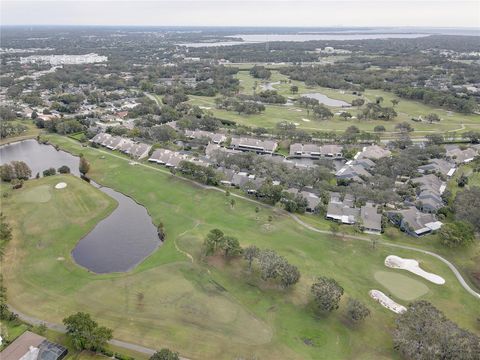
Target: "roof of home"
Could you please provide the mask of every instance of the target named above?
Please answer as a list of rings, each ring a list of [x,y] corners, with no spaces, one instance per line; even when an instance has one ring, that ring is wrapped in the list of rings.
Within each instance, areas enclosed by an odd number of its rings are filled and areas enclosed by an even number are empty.
[[[434,174],[428,174],[420,177],[411,179],[411,182],[415,184],[419,184],[422,191],[427,190],[435,192],[441,195],[444,191],[446,187],[446,184],[439,178]]]
[[[394,212],[403,215],[403,221],[407,223],[413,230],[418,236],[424,233],[439,229],[441,226],[443,224],[436,219],[435,215],[428,213],[423,213],[414,207],[410,207],[407,209],[401,210]]]
[[[219,143],[224,141],[226,140],[226,136],[224,134],[220,133],[216,133],[200,130],[185,130],[185,136],[186,136],[193,139],[208,138],[215,143]]]
[[[323,145],[320,146],[316,144],[307,144],[295,143],[290,145],[290,156],[303,156],[301,155],[310,156],[327,156],[334,157],[341,156],[343,147],[340,145],[333,144]]]
[[[378,213],[378,206],[372,203],[367,202],[366,205],[361,207],[360,211],[360,215],[362,222],[364,228],[377,231],[381,231],[382,227],[381,225],[382,215]]]
[[[363,158],[374,159],[378,159],[392,155],[391,154],[391,152],[387,149],[385,149],[377,145],[371,145],[363,148],[362,151],[357,157],[358,159]]]
[[[272,152],[277,148],[277,142],[270,140],[261,140],[253,138],[232,138],[231,145],[235,147],[240,147],[249,148],[257,150]]]
[[[455,169],[455,164],[443,159],[431,159],[428,164],[423,165],[418,168],[419,172],[426,172],[428,171],[441,173],[441,174],[450,176],[454,173]]]
[[[35,360],[55,360],[63,358],[67,353],[67,349],[60,345],[51,342],[47,340],[42,336],[36,334],[29,331],[26,331],[21,335],[1,352],[0,353],[0,358],[3,360],[18,360],[22,359]]]
[[[338,220],[344,223],[352,224],[356,222],[358,217],[360,214],[360,209],[353,207],[354,203],[354,199],[352,195],[348,194],[345,195],[342,201],[340,194],[332,192],[330,195],[330,200],[327,209],[327,218]]]
[[[453,159],[456,164],[465,163],[470,161],[474,159],[478,152],[474,148],[470,147],[464,150],[462,150],[458,147],[451,147],[447,149],[446,153],[447,157]]]

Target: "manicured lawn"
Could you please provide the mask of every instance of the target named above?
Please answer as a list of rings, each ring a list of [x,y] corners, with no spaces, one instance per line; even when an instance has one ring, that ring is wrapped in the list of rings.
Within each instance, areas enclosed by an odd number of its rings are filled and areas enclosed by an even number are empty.
[[[233,209],[224,194],[195,186],[177,177],[139,166],[92,148],[85,148],[68,138],[52,135],[49,140],[74,153],[83,153],[91,164],[90,176],[97,182],[127,194],[147,208],[155,224],[163,223],[167,235],[165,244],[135,269],[128,274],[94,275],[74,265],[69,253],[79,239],[114,206],[102,193],[87,184],[68,176],[28,181],[23,189],[14,192],[3,203],[4,213],[14,223],[15,237],[8,248],[5,274],[11,304],[25,313],[56,322],[74,311],[88,311],[102,324],[114,328],[116,338],[154,348],[169,347],[192,359],[229,359],[237,357],[269,359],[386,359],[399,358],[392,348],[390,335],[395,315],[371,300],[367,292],[379,286],[373,274],[386,269],[382,261],[393,251],[379,246],[374,251],[368,243],[343,240],[312,232],[298,225],[282,212],[262,207],[259,213],[254,212],[257,205],[238,198]],[[242,246],[255,244],[261,248],[273,248],[298,267],[302,274],[300,282],[290,290],[283,291],[273,284],[264,284],[247,271],[243,260],[236,260],[226,264],[220,259],[206,263],[201,259],[201,245],[206,234],[214,227],[239,238]],[[447,282],[443,287],[429,286],[430,291],[419,298],[430,301],[461,325],[478,333],[475,322],[479,314],[477,301],[462,288],[449,269],[436,259],[407,251],[397,250],[394,255],[421,260],[423,268],[443,276]],[[320,275],[334,277],[345,289],[346,294],[339,310],[327,316],[315,317],[310,307],[308,292],[314,278]],[[22,193],[40,186],[56,184],[60,179],[77,188],[69,201],[54,191],[50,201],[23,203]],[[345,318],[345,303],[348,296],[358,298],[372,309],[372,316],[358,327],[350,327]],[[414,275],[406,274],[411,280],[418,280]],[[270,225],[267,219],[270,215],[274,218]],[[193,263],[185,253],[193,256]]]
[[[429,289],[426,284],[421,281],[412,279],[407,276],[397,272],[389,271],[379,271],[374,274],[375,279],[386,289],[388,290],[387,294],[390,296],[390,291],[394,298],[401,300],[408,301],[412,301],[418,298],[427,293]]]
[[[327,121],[318,121],[314,119],[313,115],[303,108],[295,106],[273,105],[266,105],[266,111],[260,114],[252,115],[240,115],[234,112],[216,109],[213,97],[190,96],[190,103],[209,108],[216,117],[235,121],[240,124],[257,127],[274,128],[278,122],[287,121],[295,123],[298,128],[309,131],[343,131],[353,124],[363,130],[372,132],[375,126],[383,125],[387,132],[381,135],[387,138],[393,136],[388,132],[395,132],[395,125],[404,121],[409,121],[415,130],[412,136],[425,136],[430,133],[440,131],[445,132],[450,131],[456,133],[480,128],[480,115],[466,115],[435,108],[417,102],[399,98],[392,94],[384,91],[367,89],[362,96],[366,101],[374,102],[378,96],[384,97],[383,106],[391,106],[391,99],[398,99],[400,103],[395,108],[399,116],[392,121],[366,121],[352,120],[346,121],[337,116]],[[260,85],[267,82],[278,82],[284,79],[288,82],[272,85],[278,92],[286,97],[297,98],[306,93],[321,93],[333,99],[342,100],[350,103],[354,99],[359,97],[347,91],[331,89],[323,87],[307,87],[304,82],[296,81],[289,82],[288,78],[277,71],[272,71],[271,79],[267,81],[253,78],[248,71],[240,71],[236,76],[240,81],[241,93],[252,95],[256,84],[256,92],[263,90]],[[420,115],[424,116],[432,112],[437,113],[442,120],[437,124],[412,122],[410,118],[416,118]],[[293,85],[298,86],[299,90],[298,94],[292,95],[289,88]],[[360,111],[356,108],[350,108],[346,110],[355,115]],[[345,109],[339,108],[332,108],[332,112],[339,113]]]

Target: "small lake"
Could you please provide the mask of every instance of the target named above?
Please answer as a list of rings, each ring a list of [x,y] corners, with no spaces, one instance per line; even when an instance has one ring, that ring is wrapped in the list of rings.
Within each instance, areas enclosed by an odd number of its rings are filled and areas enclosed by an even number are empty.
[[[330,98],[327,96],[323,94],[319,93],[309,93],[308,94],[304,94],[300,95],[302,96],[315,99],[319,101],[319,103],[329,106],[336,107],[349,107],[352,105],[344,101]]]
[[[130,198],[112,189],[100,186],[92,182],[92,186],[96,186],[103,192],[118,202],[117,208],[106,218],[98,223],[93,230],[78,242],[72,252],[72,256],[75,262],[93,272],[98,273],[126,272],[134,268],[161,245],[156,229],[146,209]],[[68,165],[74,175],[79,175],[78,168],[79,158],[63,151],[57,151],[53,146],[40,144],[34,140],[27,140],[0,147],[0,165],[14,160],[23,161],[28,164],[34,177],[37,172],[41,173],[49,167],[57,168],[63,165]],[[67,187],[64,191],[69,191]]]

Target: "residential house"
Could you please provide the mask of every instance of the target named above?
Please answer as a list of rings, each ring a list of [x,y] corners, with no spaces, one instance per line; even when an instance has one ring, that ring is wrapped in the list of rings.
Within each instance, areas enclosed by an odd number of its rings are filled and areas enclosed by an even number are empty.
[[[378,160],[378,159],[391,156],[391,154],[390,150],[386,149],[383,148],[377,145],[372,145],[364,147],[360,153],[356,154],[355,159],[360,159],[362,158]]]
[[[403,210],[395,211],[388,213],[388,216],[393,223],[400,227],[401,230],[412,236],[418,237],[429,233],[435,230],[440,229],[443,224],[437,220],[434,214],[428,213],[424,213],[420,211],[413,206]]]
[[[185,130],[185,136],[188,138],[193,139],[197,139],[206,138],[208,139],[215,144],[220,144],[226,141],[227,137],[223,134],[219,133],[215,133],[201,130]]]
[[[258,153],[271,154],[276,150],[278,146],[277,142],[270,140],[261,140],[253,138],[232,138],[231,147],[236,150],[245,151],[253,151]]]
[[[457,165],[459,164],[471,162],[475,157],[479,153],[474,148],[470,147],[464,150],[463,150],[458,147],[454,146],[455,147],[451,147],[447,148],[446,154],[447,158],[449,158],[453,160]]]
[[[294,195],[300,195],[307,201],[307,205],[305,211],[310,213],[314,213],[318,205],[321,204],[321,198],[320,198],[315,194],[311,192],[305,191],[299,191],[299,190],[295,188],[291,188],[286,190],[286,192],[287,192]]]
[[[331,145],[324,145],[320,146],[315,144],[305,144],[295,143],[290,145],[290,157],[301,157],[317,159],[323,157],[328,158],[339,159],[343,158],[342,151],[342,146],[333,144]]]
[[[26,331],[18,337],[10,344],[6,348],[0,352],[0,359],[5,360],[61,360],[67,355],[68,349],[61,345],[49,341],[44,337],[29,331]]]
[[[455,164],[451,162],[444,159],[431,159],[428,164],[420,166],[418,169],[419,172],[423,174],[430,173],[436,173],[441,174],[445,176],[449,176],[449,177],[453,175],[456,169],[455,168]]]
[[[362,159],[352,160],[348,161],[341,169],[337,171],[335,175],[337,179],[345,180],[349,180],[362,183],[364,178],[372,177],[368,169],[374,167],[375,163],[367,158],[360,158]]]
[[[360,209],[354,207],[354,198],[350,194],[346,194],[342,201],[340,194],[332,192],[330,195],[330,200],[327,209],[326,218],[332,220],[340,222],[344,224],[352,224],[356,223],[360,214]]]
[[[428,174],[421,177],[411,179],[411,182],[417,186],[417,207],[421,210],[425,212],[435,212],[444,206],[443,200],[441,196],[445,190],[446,184],[434,174]]]
[[[382,230],[382,215],[378,211],[378,206],[370,202],[365,203],[367,204],[360,208],[360,213],[361,225],[362,229],[365,233],[374,234],[380,234]]]

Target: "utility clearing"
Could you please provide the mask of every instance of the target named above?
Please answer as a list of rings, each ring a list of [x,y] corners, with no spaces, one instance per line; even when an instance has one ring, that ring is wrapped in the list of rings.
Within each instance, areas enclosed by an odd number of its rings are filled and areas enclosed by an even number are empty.
[[[413,259],[406,259],[393,255],[388,255],[385,260],[385,265],[390,268],[406,270],[412,273],[422,277],[427,280],[435,284],[440,285],[445,284],[445,280],[442,277],[432,273],[427,272],[419,267],[419,262]]]

